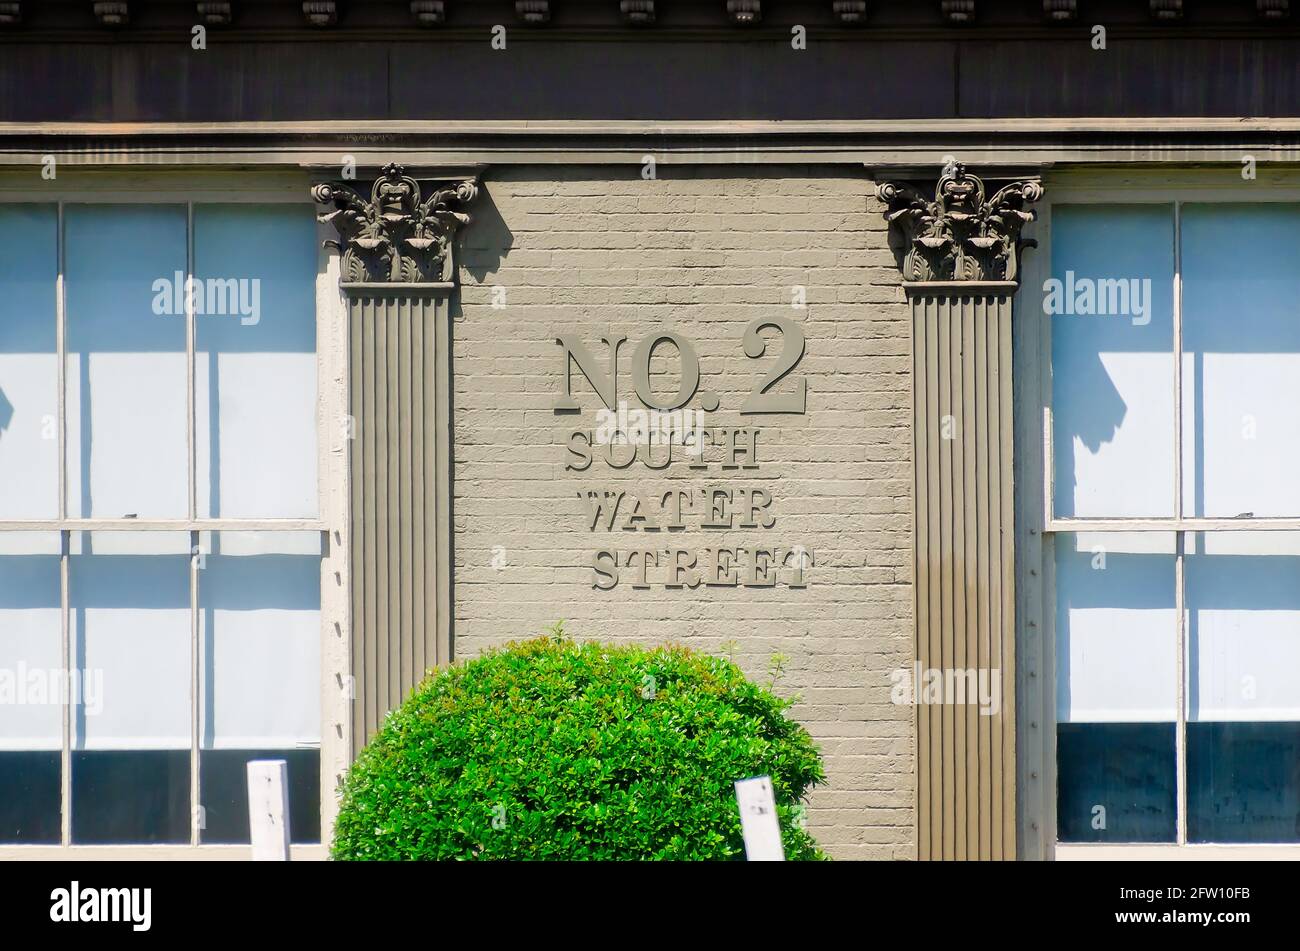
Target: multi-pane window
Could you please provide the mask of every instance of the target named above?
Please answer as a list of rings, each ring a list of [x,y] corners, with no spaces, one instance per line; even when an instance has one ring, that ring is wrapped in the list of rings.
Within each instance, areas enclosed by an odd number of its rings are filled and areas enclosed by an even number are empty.
[[[318,512],[315,222],[307,205],[102,203],[0,204],[0,844],[247,843],[246,763],[252,757],[288,759],[293,840],[306,843],[320,838],[320,566],[322,539]]]
[[[1058,838],[1064,842],[1256,843],[1300,840],[1300,411],[1300,205],[1173,202],[1129,205],[1055,205],[1051,217],[1051,280],[1044,290],[1051,329],[1052,369],[1047,498],[1055,548]]]

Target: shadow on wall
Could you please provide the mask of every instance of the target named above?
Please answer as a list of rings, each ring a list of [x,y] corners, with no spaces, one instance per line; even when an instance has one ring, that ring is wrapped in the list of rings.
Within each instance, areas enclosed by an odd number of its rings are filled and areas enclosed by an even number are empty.
[[[463,237],[460,252],[459,265],[473,277],[475,283],[482,284],[489,275],[498,271],[513,246],[514,237],[496,205],[485,181],[477,199],[470,207],[471,223],[462,233]]]
[[[467,228],[460,232],[460,244],[454,264],[472,277],[475,284],[484,284],[490,276],[499,270],[512,248],[515,236],[506,223],[494,201],[487,182],[481,182],[479,196],[470,207],[471,222]],[[448,303],[449,318],[452,328],[463,316],[460,284],[458,280]],[[456,444],[455,429],[456,408],[455,401],[455,386],[451,385],[448,395],[448,417],[450,421],[452,446]],[[455,525],[455,466],[449,476],[449,519]],[[456,656],[456,632],[453,618],[449,632],[451,656]],[[450,604],[456,603],[454,570],[448,580]]]
[[[1100,514],[1122,515],[1148,504],[1144,487],[1119,485],[1083,459],[1081,449],[1096,457],[1109,445],[1104,468],[1111,469],[1145,448],[1159,453],[1160,447],[1149,444],[1152,429],[1172,420],[1161,415],[1172,412],[1173,266],[1173,218],[1171,206],[1061,205],[1052,210],[1051,275],[1043,287],[1040,311],[1050,323],[1056,515],[1064,517]]]
[[[1108,348],[1101,342],[1090,341],[1088,346],[1078,346],[1072,335],[1061,332],[1061,318],[1055,317],[1056,324],[1053,330],[1054,366],[1068,364],[1068,389],[1073,396],[1058,393],[1053,401],[1054,465],[1056,476],[1056,515],[1074,516],[1078,473],[1076,454],[1080,445],[1094,456],[1115,439],[1128,414],[1129,408],[1103,361],[1102,351]],[[1112,348],[1120,352],[1132,347],[1130,341]]]

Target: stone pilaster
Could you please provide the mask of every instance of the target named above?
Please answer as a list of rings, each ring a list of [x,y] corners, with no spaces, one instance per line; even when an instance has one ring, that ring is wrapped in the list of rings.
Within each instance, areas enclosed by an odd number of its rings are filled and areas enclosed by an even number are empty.
[[[983,181],[956,164],[945,169],[930,197],[910,185],[887,182],[878,185],[912,313],[915,658],[913,682],[916,701],[918,857],[925,859],[1009,859],[1017,857],[1016,602],[1013,452],[1012,303],[1017,284],[1022,227],[1034,218],[1029,206],[1043,194],[1037,181],[1014,182],[987,198]]]
[[[338,229],[342,291],[347,301],[348,327],[351,635],[350,647],[354,694],[352,751],[359,750],[430,667],[452,660],[451,386],[449,304],[457,282],[452,246],[456,232],[470,219],[461,209],[475,198],[478,186],[472,181],[441,182],[423,186],[391,163],[374,183],[368,199],[342,183],[315,185],[311,197],[334,208],[318,217]]]

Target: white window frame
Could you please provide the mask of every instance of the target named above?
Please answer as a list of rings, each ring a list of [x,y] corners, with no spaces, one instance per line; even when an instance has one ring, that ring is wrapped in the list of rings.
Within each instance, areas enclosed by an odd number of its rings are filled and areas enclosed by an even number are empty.
[[[207,204],[298,204],[306,215],[316,213],[308,194],[312,179],[303,172],[177,173],[90,172],[60,168],[56,181],[41,180],[39,167],[0,176],[0,204],[58,205],[58,261],[56,293],[56,342],[58,366],[58,517],[50,519],[0,520],[0,532],[58,532],[61,539],[60,565],[62,660],[65,671],[70,663],[69,540],[73,531],[189,531],[191,552],[197,550],[200,532],[270,531],[281,532],[319,532],[322,539],[320,625],[320,844],[292,844],[291,859],[326,859],[338,803],[337,786],[350,761],[351,705],[349,583],[347,372],[346,308],[339,288],[338,256],[324,250],[323,240],[334,235],[323,225],[317,225],[316,318],[318,515],[314,518],[198,518],[194,402],[195,316],[187,295],[186,306],[188,515],[183,519],[68,518],[66,490],[66,337],[64,235],[64,206],[75,204],[184,205],[187,209],[187,281],[194,271],[193,216],[195,206]],[[190,685],[190,840],[188,844],[74,844],[71,840],[71,704],[62,705],[61,838],[59,845],[0,844],[0,861],[20,859],[248,859],[250,845],[204,844],[200,842],[199,729],[200,640],[197,618],[198,556],[191,555],[190,578],[191,642]]]
[[[1052,317],[1042,314],[1042,287],[1051,274],[1051,215],[1054,205],[1104,204],[1172,206],[1174,217],[1173,339],[1171,353],[1182,352],[1181,209],[1184,204],[1300,203],[1300,177],[1294,172],[1260,167],[1257,180],[1243,180],[1240,164],[1200,169],[1149,169],[1101,172],[1084,169],[1064,169],[1044,176],[1045,196],[1032,232],[1040,246],[1028,253],[1017,309],[1020,317],[1042,321],[1039,337],[1041,434],[1044,609],[1041,624],[1045,678],[1041,716],[1052,725],[1044,770],[1054,803],[1056,794],[1055,618],[1054,536],[1063,533],[1173,532],[1175,540],[1175,599],[1177,664],[1176,771],[1176,841],[1172,843],[1059,843],[1054,804],[1046,821],[1047,854],[1057,860],[1200,859],[1300,859],[1300,843],[1189,843],[1187,839],[1186,741],[1188,677],[1184,563],[1185,532],[1300,531],[1300,517],[1228,518],[1185,517],[1183,513],[1182,430],[1182,359],[1174,358],[1174,515],[1167,517],[1056,517],[1055,510],[1052,397]]]

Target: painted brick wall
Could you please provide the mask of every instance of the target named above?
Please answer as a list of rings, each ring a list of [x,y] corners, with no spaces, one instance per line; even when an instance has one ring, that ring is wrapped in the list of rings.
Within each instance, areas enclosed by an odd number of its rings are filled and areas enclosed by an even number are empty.
[[[776,690],[803,698],[793,712],[824,750],[829,782],[814,794],[808,820],[832,856],[851,859],[914,857],[912,708],[891,705],[889,671],[911,663],[909,315],[869,182],[854,170],[808,167],[659,167],[656,180],[643,180],[640,166],[493,168],[461,251],[461,306],[454,310],[455,653],[460,658],[538,631],[559,618],[576,637],[652,643],[676,641],[710,653],[729,652],[752,677],[766,678],[769,659],[778,652],[790,658]],[[638,407],[632,384],[632,351],[647,332],[674,328],[694,341],[701,362],[701,391],[713,390],[722,401],[707,425],[759,424],[759,471],[692,471],[683,461],[655,473],[638,462],[619,472],[599,458],[586,472],[565,471],[567,437],[574,428],[594,429],[600,400],[576,368],[572,380],[581,416],[555,414],[563,364],[557,333],[577,333],[605,365],[604,333],[628,336],[620,355],[619,397]],[[627,567],[612,591],[593,588],[592,552],[602,548],[743,546],[746,542],[784,547],[801,544],[813,554],[806,587],[633,589]],[[765,530],[659,532],[594,531],[578,492],[591,487],[653,492],[687,485],[767,488],[776,524]],[[772,314],[791,316],[806,330],[806,354],[792,376],[807,379],[807,415],[741,417],[739,406],[779,351],[780,337],[770,330],[766,357],[753,361],[742,355],[741,336],[751,319]],[[662,346],[651,365],[657,394],[675,393],[677,360],[672,346]],[[794,285],[806,286],[807,309],[791,308]]]

